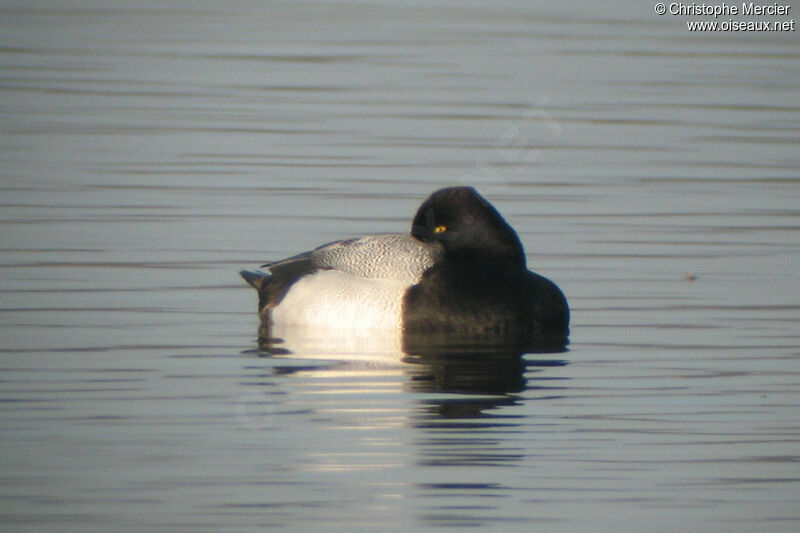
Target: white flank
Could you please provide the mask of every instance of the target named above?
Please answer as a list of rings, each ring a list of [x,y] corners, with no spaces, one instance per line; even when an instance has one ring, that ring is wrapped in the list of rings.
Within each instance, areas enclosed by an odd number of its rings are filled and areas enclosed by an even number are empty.
[[[272,318],[275,325],[284,326],[310,326],[325,329],[347,330],[355,332],[399,330],[401,326],[402,300],[405,290],[410,286],[409,282],[387,279],[360,278],[347,273],[335,270],[323,270],[303,277],[293,284],[284,298],[272,312]]]

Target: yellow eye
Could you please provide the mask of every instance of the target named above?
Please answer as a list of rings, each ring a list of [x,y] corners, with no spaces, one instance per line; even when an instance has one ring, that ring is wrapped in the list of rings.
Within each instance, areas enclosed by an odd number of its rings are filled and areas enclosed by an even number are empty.
[[[439,225],[441,226],[437,226],[434,230],[434,233],[437,234],[445,232],[447,228],[443,225]]]

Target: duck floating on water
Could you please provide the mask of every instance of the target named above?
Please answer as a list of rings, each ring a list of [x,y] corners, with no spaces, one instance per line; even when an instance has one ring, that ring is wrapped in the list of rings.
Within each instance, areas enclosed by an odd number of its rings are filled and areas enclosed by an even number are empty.
[[[307,252],[262,266],[266,271],[241,271],[242,277],[258,291],[261,322],[260,337],[267,340],[274,326],[356,330],[362,332],[392,330],[419,337],[433,335],[480,337],[490,336],[524,344],[566,344],[569,332],[569,308],[564,294],[552,281],[527,269],[524,251],[518,235],[493,206],[471,187],[451,187],[436,191],[422,203],[412,221],[410,233],[369,235],[330,243]]]

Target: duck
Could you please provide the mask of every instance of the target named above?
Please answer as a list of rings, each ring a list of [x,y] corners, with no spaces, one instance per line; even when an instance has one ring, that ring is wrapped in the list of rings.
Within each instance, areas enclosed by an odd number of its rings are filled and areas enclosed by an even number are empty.
[[[259,339],[269,339],[274,328],[303,327],[320,331],[397,332],[419,338],[434,335],[491,336],[528,344],[545,342],[563,344],[568,342],[570,312],[566,297],[554,282],[528,269],[524,249],[517,233],[494,207],[471,186],[455,186],[434,191],[418,208],[408,233],[376,234],[332,242],[291,257],[262,265],[258,271],[242,270],[239,275],[257,291],[260,320]]]

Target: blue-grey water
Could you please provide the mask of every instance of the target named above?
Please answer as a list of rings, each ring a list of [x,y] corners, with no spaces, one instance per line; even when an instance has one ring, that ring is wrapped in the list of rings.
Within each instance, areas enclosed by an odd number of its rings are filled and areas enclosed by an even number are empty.
[[[797,32],[688,32],[685,17],[655,14],[653,3],[618,0],[601,4],[474,0],[463,2],[344,1],[1,1],[0,7],[0,527],[4,531],[127,531],[396,530],[454,528],[531,531],[794,531],[800,524],[800,44]],[[469,183],[491,200],[521,234],[530,267],[560,284],[573,308],[571,344],[565,353],[525,354],[519,364],[466,365],[444,360],[393,362],[327,347],[274,358],[257,350],[256,295],[236,273],[346,236],[406,230],[419,203],[437,187]]]

